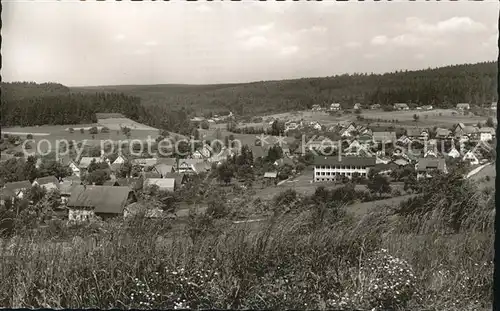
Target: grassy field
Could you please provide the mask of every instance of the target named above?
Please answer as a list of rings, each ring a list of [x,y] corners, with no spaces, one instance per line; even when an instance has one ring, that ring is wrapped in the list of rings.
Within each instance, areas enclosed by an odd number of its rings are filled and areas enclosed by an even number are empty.
[[[79,142],[85,141],[86,145],[91,146],[100,146],[103,141],[110,140],[116,142],[120,141],[125,142],[136,140],[147,141],[149,138],[153,140],[157,138],[159,134],[157,129],[141,124],[127,118],[111,118],[107,119],[101,119],[98,123],[92,124],[58,125],[49,125],[26,127],[16,127],[2,128],[2,134],[17,135],[25,140],[27,134],[32,134],[34,142],[33,147],[39,146],[40,153],[48,152],[49,144],[53,149],[57,140],[65,140]],[[94,127],[107,127],[111,130],[107,133],[100,133],[93,135],[89,133],[88,128]],[[119,126],[128,126],[131,130],[129,140],[121,131]],[[183,138],[185,136],[170,132],[170,136]],[[14,151],[21,151],[23,146],[17,146]],[[73,133],[68,132],[69,127],[75,129]],[[80,132],[79,128],[84,128],[84,133]]]
[[[483,122],[487,119],[481,116],[475,116],[472,114],[465,116],[452,109],[437,109],[430,111],[420,111],[416,110],[404,111],[394,111],[388,112],[380,110],[362,110],[361,116],[371,119],[370,123],[374,125],[378,123],[381,126],[391,125],[395,126],[412,127],[418,126],[423,127],[449,127],[459,122],[467,124],[475,124],[480,121]],[[276,114],[263,116],[264,121],[272,119],[303,121],[307,122],[312,121],[317,121],[326,126],[334,125],[339,123],[352,122],[360,123],[357,119],[357,115],[353,113],[345,114],[341,112],[341,116],[332,116],[325,112],[301,111]],[[416,113],[419,117],[418,123],[414,121],[413,116]],[[391,120],[398,120],[398,123],[392,123]],[[255,123],[252,123],[252,126],[259,126]]]
[[[477,182],[479,187],[483,189],[484,188],[490,188],[494,189],[495,187],[496,170],[495,163],[492,164],[485,167],[476,174],[471,177],[475,182]]]

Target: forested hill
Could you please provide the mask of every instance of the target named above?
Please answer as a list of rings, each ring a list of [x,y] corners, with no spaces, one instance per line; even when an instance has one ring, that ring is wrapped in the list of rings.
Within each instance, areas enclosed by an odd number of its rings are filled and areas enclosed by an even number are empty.
[[[403,102],[421,104],[431,104],[437,107],[450,107],[459,102],[468,102],[475,104],[496,100],[497,62],[484,62],[475,64],[467,64],[413,71],[402,71],[384,74],[360,74],[290,80],[254,82],[254,83],[214,85],[139,85],[70,88],[72,91],[85,92],[107,91],[123,93],[140,97],[144,105],[158,105],[174,108],[184,107],[190,112],[225,111],[230,110],[238,114],[260,114],[310,108],[314,104],[328,104],[332,102],[340,102],[346,106],[351,106],[355,103],[390,105],[396,102]]]
[[[16,82],[8,83],[2,82],[1,84],[2,100],[19,100],[27,98],[31,98],[45,96],[52,96],[67,95],[70,93],[70,89],[62,84],[56,83],[46,83],[38,84],[34,82]]]

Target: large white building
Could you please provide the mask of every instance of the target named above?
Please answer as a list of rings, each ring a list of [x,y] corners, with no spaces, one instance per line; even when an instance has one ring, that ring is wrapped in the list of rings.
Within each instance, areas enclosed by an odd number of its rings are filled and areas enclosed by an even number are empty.
[[[314,175],[313,182],[332,181],[340,179],[344,177],[352,178],[355,173],[357,173],[362,177],[367,177],[370,169],[374,167],[376,163],[376,157],[365,157],[343,156],[344,157],[332,156],[328,157],[322,156],[315,157],[314,166]]]

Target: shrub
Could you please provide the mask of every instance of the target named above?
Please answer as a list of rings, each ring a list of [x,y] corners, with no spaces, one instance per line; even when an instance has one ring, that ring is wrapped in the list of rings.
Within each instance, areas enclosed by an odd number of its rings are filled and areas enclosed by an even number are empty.
[[[95,127],[92,127],[89,131],[89,133],[93,135],[98,134],[98,128],[94,126]]]
[[[30,140],[33,139],[33,135],[31,134],[27,134],[26,138]]]
[[[68,129],[69,133],[74,133],[74,128],[70,128]]]
[[[102,127],[101,132],[102,133],[109,133],[110,131],[111,130],[107,127]]]
[[[82,134],[86,133],[85,132],[83,128],[80,128],[80,133]]]

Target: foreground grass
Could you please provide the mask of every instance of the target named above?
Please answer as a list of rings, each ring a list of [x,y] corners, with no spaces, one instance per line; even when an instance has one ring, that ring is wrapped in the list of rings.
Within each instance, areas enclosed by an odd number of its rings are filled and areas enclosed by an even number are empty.
[[[437,232],[405,233],[398,229],[398,221],[392,220],[388,211],[381,210],[370,214],[359,220],[345,218],[341,221],[331,221],[328,212],[319,224],[315,215],[308,211],[286,216],[277,216],[269,222],[258,226],[233,225],[223,220],[215,221],[201,217],[196,232],[172,233],[167,223],[153,223],[137,220],[130,223],[109,223],[80,228],[79,232],[51,232],[50,236],[64,237],[64,242],[50,239],[40,232],[13,238],[4,242],[0,274],[0,305],[4,307],[57,308],[184,308],[282,309],[286,308],[307,309],[394,309],[475,310],[489,307],[492,285],[493,231],[470,229],[466,232],[446,235]]]

